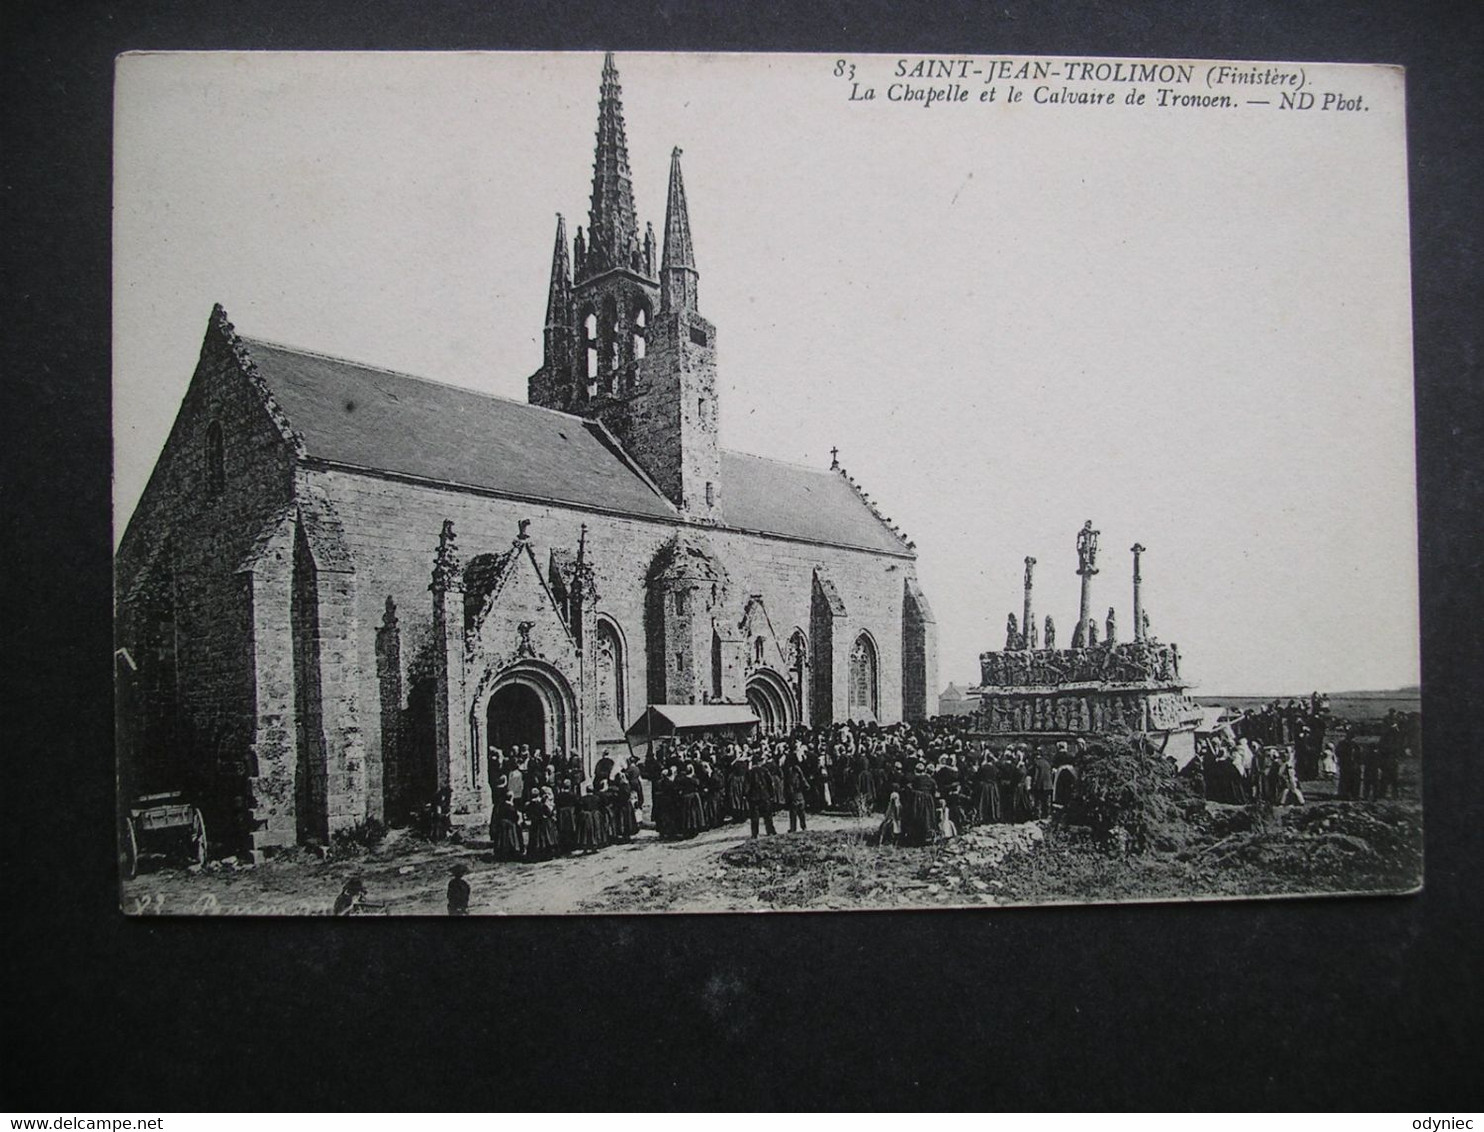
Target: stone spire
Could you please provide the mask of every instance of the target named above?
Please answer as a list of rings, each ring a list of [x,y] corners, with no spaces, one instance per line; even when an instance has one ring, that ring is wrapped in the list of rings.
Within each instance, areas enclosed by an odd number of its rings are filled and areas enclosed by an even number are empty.
[[[430,589],[437,593],[442,593],[452,589],[462,589],[462,566],[457,544],[457,538],[452,520],[446,518],[442,524],[437,547],[435,553]]]
[[[570,365],[570,351],[573,329],[572,283],[565,220],[558,214],[544,333],[545,363],[547,368],[563,373]]]
[[[565,221],[562,215],[558,212],[546,318],[547,331],[557,327],[569,327],[571,323],[572,282]]]
[[[679,310],[696,310],[698,305],[697,289],[698,275],[695,264],[686,199],[680,164],[681,151],[678,147],[672,150],[661,271],[661,307],[664,312]]]
[[[585,274],[592,275],[616,267],[631,268],[637,248],[638,234],[617,69],[611,52],[606,54],[602,74],[588,233],[588,244]]]

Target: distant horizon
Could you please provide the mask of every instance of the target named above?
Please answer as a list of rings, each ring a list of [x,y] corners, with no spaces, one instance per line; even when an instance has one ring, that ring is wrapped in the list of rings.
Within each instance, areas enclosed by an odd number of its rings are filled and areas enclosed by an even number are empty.
[[[1220,698],[1277,700],[1297,699],[1310,696],[1316,691],[1327,697],[1360,697],[1365,696],[1401,698],[1415,696],[1420,698],[1422,688],[1417,684],[1388,688],[1330,690],[1312,688],[1302,693],[1294,692],[1275,693],[1261,692],[1208,692],[1193,686],[1187,688],[1187,694],[1195,698]],[[979,685],[977,680],[971,683],[951,679],[940,691],[940,696],[952,686],[966,692]]]

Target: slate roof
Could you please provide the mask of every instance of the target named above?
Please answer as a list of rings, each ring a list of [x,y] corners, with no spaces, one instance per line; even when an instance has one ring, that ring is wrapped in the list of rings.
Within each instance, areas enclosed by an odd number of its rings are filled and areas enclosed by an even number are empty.
[[[300,437],[307,456],[367,469],[552,502],[586,506],[646,518],[674,520],[676,512],[599,426],[574,415],[243,336],[241,340],[258,373]],[[909,553],[901,541],[877,518],[840,473],[807,468],[757,456],[722,451],[721,505],[727,527],[900,555]]]
[[[908,552],[901,541],[872,513],[846,479],[836,471],[811,469],[755,455],[722,451],[721,506],[726,525],[750,530],[808,538],[827,543],[903,555]]]
[[[608,446],[597,427],[571,415],[355,363],[243,338],[249,357],[303,440],[307,455],[346,464],[549,501],[582,504],[644,517],[673,518],[675,512],[638,472]]]

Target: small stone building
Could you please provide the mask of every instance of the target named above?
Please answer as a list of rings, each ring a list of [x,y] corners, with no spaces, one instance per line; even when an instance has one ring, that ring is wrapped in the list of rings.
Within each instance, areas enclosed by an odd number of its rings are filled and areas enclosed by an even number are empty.
[[[486,752],[518,745],[580,752],[589,765],[651,704],[747,704],[767,731],[851,719],[897,720],[927,716],[937,673],[934,617],[916,579],[914,546],[877,511],[839,464],[817,470],[724,450],[718,445],[717,328],[702,315],[678,149],[672,157],[663,244],[636,223],[616,67],[604,62],[589,225],[570,242],[559,217],[541,367],[530,379],[528,405],[237,334],[221,307],[211,312],[196,372],[116,556],[120,795],[183,788],[204,807],[217,849],[264,850],[327,837],[371,821],[398,825],[441,799],[458,821],[485,821],[491,801]]]
[[[938,696],[937,714],[941,716],[963,715],[972,714],[979,706],[978,700],[967,693],[955,683],[950,683]]]

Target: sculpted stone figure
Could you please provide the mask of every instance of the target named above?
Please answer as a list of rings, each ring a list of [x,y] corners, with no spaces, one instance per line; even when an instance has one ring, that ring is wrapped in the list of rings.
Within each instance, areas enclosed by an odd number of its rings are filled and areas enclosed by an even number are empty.
[[[1110,645],[1116,643],[1116,616],[1115,609],[1110,606],[1106,620],[1106,640]]]
[[[1020,639],[1016,615],[1012,612],[1007,616],[1005,650],[1016,650],[1020,645]]]
[[[1045,622],[1043,642],[1045,649],[1052,650],[1055,648],[1055,626],[1054,621],[1051,615],[1046,615]]]
[[[1087,622],[1087,634],[1086,643],[1089,648],[1094,647],[1098,645],[1098,629],[1096,619],[1089,618]]]
[[[1078,573],[1092,573],[1096,571],[1096,557],[1098,546],[1098,539],[1100,532],[1092,529],[1092,520],[1088,519],[1077,536],[1077,549],[1079,561]]]

